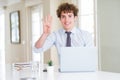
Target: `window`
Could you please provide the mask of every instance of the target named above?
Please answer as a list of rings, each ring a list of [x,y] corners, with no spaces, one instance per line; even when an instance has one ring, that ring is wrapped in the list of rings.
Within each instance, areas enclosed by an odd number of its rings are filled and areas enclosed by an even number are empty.
[[[85,30],[91,33],[95,41],[96,41],[95,38],[96,35],[95,32],[96,34],[95,30],[96,32],[95,28],[96,30],[95,26],[96,28],[95,23],[95,3],[94,5],[95,1],[96,0],[78,0],[79,16],[77,17],[79,18],[78,23],[79,27],[83,30]],[[96,45],[96,42],[95,43]]]
[[[40,6],[35,6],[31,8],[31,16],[32,22],[31,20],[32,24],[32,46],[34,46],[36,41],[38,40],[41,35],[43,31],[42,18],[43,16],[42,5]],[[32,57],[33,61],[40,61],[41,63],[44,62],[39,60],[44,60],[42,59],[41,59],[43,55],[42,55],[38,53],[34,53],[34,50],[32,53]]]

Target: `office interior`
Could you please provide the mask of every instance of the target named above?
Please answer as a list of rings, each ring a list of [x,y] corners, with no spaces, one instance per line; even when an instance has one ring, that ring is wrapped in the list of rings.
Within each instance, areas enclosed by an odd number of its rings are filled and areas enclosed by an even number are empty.
[[[0,46],[0,63],[2,68],[0,68],[5,74],[6,75],[10,74],[9,69],[11,69],[11,65],[14,63],[19,63],[33,61],[33,51],[32,46],[33,48],[32,40],[34,35],[32,32],[33,29],[36,29],[31,26],[35,25],[31,23],[35,21],[34,20],[33,16],[38,15],[40,16],[39,28],[41,30],[39,34],[40,36],[42,32],[42,25],[41,27],[42,21],[42,20],[46,15],[50,14],[55,17],[53,17],[52,31],[54,31],[60,28],[61,24],[60,24],[59,20],[56,15],[56,10],[58,5],[63,2],[68,2],[76,4],[78,3],[76,2],[81,0],[11,0],[0,0],[0,14],[4,13],[4,19],[0,20],[4,22],[4,24],[0,22],[1,31],[0,34],[0,39],[2,46]],[[95,42],[96,46],[98,50],[99,65],[98,66],[100,71],[106,71],[111,72],[120,73],[120,57],[119,59],[120,53],[120,36],[119,38],[120,32],[119,30],[120,26],[120,8],[120,0],[93,0],[95,5],[94,6],[94,12],[95,12],[94,16],[95,21],[94,22],[95,28],[94,26]],[[10,18],[11,18],[10,14],[15,11],[19,11],[20,25],[20,42],[12,42],[11,37],[11,29]],[[43,64],[46,64],[50,59],[53,60],[53,61],[55,65],[59,65],[59,63],[56,49],[54,46],[48,50],[43,53],[45,54],[39,55],[43,58],[39,58],[43,61]],[[38,11],[42,12],[39,14],[35,14],[33,13],[37,11]],[[3,24],[5,26],[2,28]],[[5,70],[1,69],[4,68]],[[35,37],[34,37],[35,39],[37,38]],[[87,0],[89,1],[91,0]],[[3,30],[3,34],[2,32]],[[2,41],[3,39],[3,43]]]

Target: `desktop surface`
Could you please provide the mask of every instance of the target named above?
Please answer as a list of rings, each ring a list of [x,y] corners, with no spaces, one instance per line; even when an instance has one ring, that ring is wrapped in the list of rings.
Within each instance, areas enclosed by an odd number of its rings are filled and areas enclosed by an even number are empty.
[[[54,79],[53,78],[52,76],[50,77],[49,78],[47,73],[43,73],[43,77],[44,75],[43,79],[40,80],[44,80],[120,80],[120,73],[105,72],[103,71],[98,71],[96,72],[81,72],[71,73],[73,72],[69,73],[65,73],[55,72],[54,75]]]
[[[37,80],[120,80],[120,73],[107,72],[103,71],[89,72],[73,72],[63,73],[56,71],[52,73],[54,74],[49,74],[46,72],[41,71],[39,76],[36,76],[40,78],[36,79]],[[13,70],[8,68],[6,72],[9,72],[7,73],[6,74],[6,79],[3,80],[14,80],[13,77],[12,72]],[[17,74],[17,72],[15,76],[17,78],[18,77]],[[24,74],[29,74],[27,73],[26,73],[23,71]],[[17,80],[21,80],[19,79],[14,79]],[[32,77],[31,75],[30,77]]]

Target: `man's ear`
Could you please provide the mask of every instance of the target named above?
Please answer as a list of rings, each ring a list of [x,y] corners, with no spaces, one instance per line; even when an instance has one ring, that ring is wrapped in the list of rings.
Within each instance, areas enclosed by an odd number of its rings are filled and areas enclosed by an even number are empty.
[[[59,19],[60,20],[61,20],[60,16]]]

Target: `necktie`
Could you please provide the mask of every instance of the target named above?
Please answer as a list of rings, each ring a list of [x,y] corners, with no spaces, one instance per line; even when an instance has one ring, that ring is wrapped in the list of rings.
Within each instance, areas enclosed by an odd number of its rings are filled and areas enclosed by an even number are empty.
[[[71,32],[65,32],[67,35],[66,43],[66,47],[71,47],[71,37],[70,36]]]

